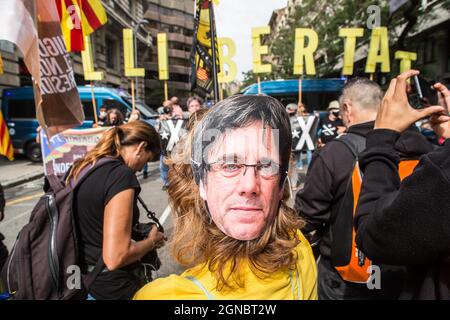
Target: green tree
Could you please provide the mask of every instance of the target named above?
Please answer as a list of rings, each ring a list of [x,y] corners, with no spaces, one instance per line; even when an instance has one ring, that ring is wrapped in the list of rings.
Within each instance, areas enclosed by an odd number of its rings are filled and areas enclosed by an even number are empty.
[[[317,75],[313,77],[321,77],[331,72],[334,66],[343,52],[344,46],[344,39],[339,36],[339,29],[355,27],[365,28],[364,38],[358,38],[358,42],[368,40],[371,33],[367,28],[367,22],[372,12],[368,10],[369,6],[374,5],[378,6],[380,14],[380,25],[386,25],[388,18],[388,4],[385,0],[376,2],[365,0],[356,1],[350,0],[328,1],[305,0],[297,7],[285,26],[270,47],[270,51],[277,62],[274,66],[275,77],[280,78],[296,78],[297,76],[293,74],[293,68],[295,37],[295,28],[312,28],[317,32],[319,40],[319,47],[315,54],[316,70]]]

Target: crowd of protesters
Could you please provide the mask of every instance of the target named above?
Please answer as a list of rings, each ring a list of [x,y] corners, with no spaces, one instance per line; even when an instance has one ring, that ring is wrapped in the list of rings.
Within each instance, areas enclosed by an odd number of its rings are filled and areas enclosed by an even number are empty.
[[[317,151],[306,153],[306,164],[300,151],[292,150],[292,126],[298,116],[309,116],[305,105],[297,104],[282,105],[277,99],[263,95],[234,95],[207,109],[199,97],[190,97],[183,109],[177,96],[163,102],[156,128],[141,120],[138,111],[130,113],[127,124],[119,110],[101,110],[101,122],[110,127],[96,147],[74,163],[65,181],[74,179],[90,166],[103,161],[103,165],[84,180],[75,195],[73,207],[79,232],[80,262],[85,275],[101,265],[101,269],[89,290],[88,299],[314,299],[328,300],[385,299],[450,299],[450,219],[446,216],[450,209],[446,194],[450,189],[450,116],[450,91],[439,82],[433,86],[440,96],[439,105],[414,110],[408,103],[408,79],[419,72],[410,70],[393,79],[385,93],[377,83],[366,78],[353,78],[346,83],[338,100],[331,102],[319,126]],[[171,250],[174,259],[186,269],[183,273],[149,281],[141,262],[143,256],[163,246],[166,240],[163,230],[153,227],[146,238],[135,241],[132,230],[139,220],[138,197],[141,188],[135,172],[143,169],[149,161],[159,161],[163,187],[168,193],[174,226]],[[289,204],[293,189],[289,179],[292,168],[301,169],[304,165],[308,166],[303,188],[296,193],[293,209]],[[432,143],[416,125],[418,121],[427,118],[428,128],[437,136],[432,140],[443,142],[442,147]],[[169,138],[178,120],[183,120],[183,135]],[[365,281],[358,281],[358,268],[371,266]],[[371,286],[373,269],[383,285]],[[402,172],[404,163],[410,165],[408,173]],[[4,215],[0,206],[0,220]]]

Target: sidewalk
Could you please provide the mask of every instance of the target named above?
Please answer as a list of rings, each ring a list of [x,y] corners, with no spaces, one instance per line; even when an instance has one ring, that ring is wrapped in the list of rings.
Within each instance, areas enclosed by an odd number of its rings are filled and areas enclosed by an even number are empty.
[[[29,181],[34,180],[40,178],[44,176],[43,165],[42,163],[34,163],[29,161],[25,159],[17,159],[13,161],[9,161],[3,158],[0,158],[0,181],[2,185],[5,189],[19,185]]]

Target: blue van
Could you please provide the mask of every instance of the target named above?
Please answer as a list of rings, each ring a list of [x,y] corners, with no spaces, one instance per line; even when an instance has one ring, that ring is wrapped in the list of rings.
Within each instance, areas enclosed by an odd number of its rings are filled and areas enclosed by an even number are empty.
[[[39,125],[36,116],[36,111],[32,86],[19,88],[4,89],[2,97],[2,110],[14,147],[15,153],[25,155],[32,161],[36,162],[41,161],[41,150],[40,146],[36,141],[37,129]],[[108,109],[117,108],[126,116],[132,109],[132,100],[131,96],[128,92],[118,89],[102,87],[94,87],[94,92],[98,113],[101,106]],[[79,128],[92,128],[94,117],[91,90],[91,86],[79,86],[78,89],[85,116],[85,120]],[[140,101],[136,100],[136,107],[141,113],[142,119],[155,126],[158,113]]]
[[[326,110],[330,102],[337,99],[342,91],[346,78],[342,78],[338,79],[306,79],[302,80],[302,100],[309,112]],[[293,79],[289,80],[261,81],[261,93],[274,97],[281,101],[285,106],[290,103],[298,104],[299,79]],[[256,83],[245,88],[240,92],[243,94],[258,94],[258,84]]]

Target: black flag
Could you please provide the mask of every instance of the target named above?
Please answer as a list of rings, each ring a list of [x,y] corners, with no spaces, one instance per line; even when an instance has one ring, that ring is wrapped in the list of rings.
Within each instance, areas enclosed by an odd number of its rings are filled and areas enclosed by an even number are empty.
[[[214,85],[214,78],[218,78],[214,74],[214,67],[217,74],[219,71],[219,67],[217,39],[215,29],[215,23],[213,15],[211,21],[210,16],[211,4],[210,0],[197,0],[196,7],[196,13],[194,23],[194,27],[193,44],[190,57],[191,67],[191,74],[190,79],[191,87],[191,91],[195,91],[200,94],[211,93]],[[215,67],[213,64],[213,48],[212,34],[214,34],[214,42],[216,62]]]
[[[303,152],[309,150],[315,150],[317,139],[317,132],[319,120],[316,116],[312,115],[302,116],[297,116],[290,117],[291,121],[291,127],[293,139],[292,142],[292,151],[297,152],[301,151]]]

